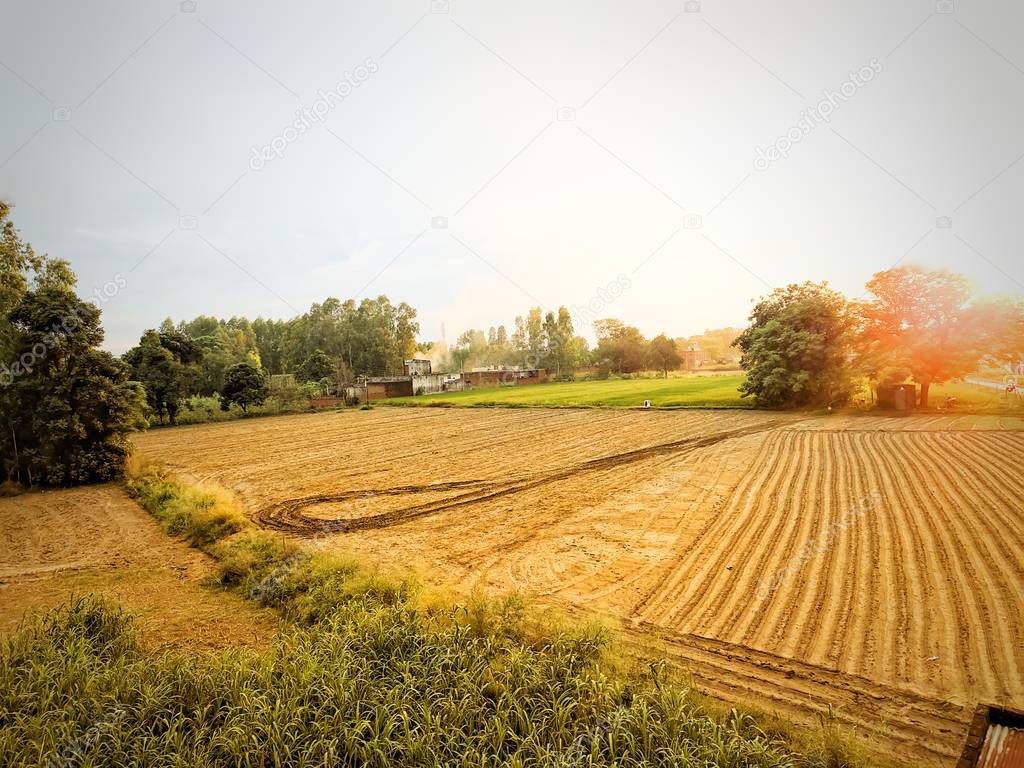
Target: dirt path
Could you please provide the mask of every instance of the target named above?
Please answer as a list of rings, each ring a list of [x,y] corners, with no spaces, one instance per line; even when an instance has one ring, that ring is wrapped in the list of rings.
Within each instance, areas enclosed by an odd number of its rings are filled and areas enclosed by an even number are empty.
[[[25,494],[17,497],[0,499],[0,632],[14,629],[26,611],[50,607],[66,600],[69,595],[94,592],[109,595],[138,615],[144,643],[153,648],[206,649],[259,645],[272,635],[277,621],[271,612],[258,610],[239,598],[201,585],[214,569],[210,558],[163,533],[153,519],[117,487],[111,485]]]

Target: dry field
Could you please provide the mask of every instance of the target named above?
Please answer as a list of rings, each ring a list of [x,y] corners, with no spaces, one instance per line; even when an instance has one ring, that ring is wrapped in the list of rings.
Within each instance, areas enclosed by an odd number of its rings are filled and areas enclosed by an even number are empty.
[[[214,572],[213,560],[164,534],[152,517],[114,485],[26,494],[0,500],[0,631],[13,630],[27,613],[63,603],[72,595],[104,593],[138,616],[143,641],[148,647],[184,650],[206,650],[242,646],[259,646],[271,636],[277,624],[274,613],[257,609],[250,603],[229,594],[205,589],[201,583]]]
[[[755,412],[667,412],[419,409],[379,409],[150,431],[136,439],[141,452],[195,477],[216,480],[235,490],[255,521],[289,535],[325,537],[329,545],[358,550],[389,564],[415,564],[427,575],[461,587],[518,588],[571,607],[617,616],[637,643],[656,638],[668,654],[688,665],[698,687],[721,698],[743,700],[804,720],[835,706],[838,716],[906,760],[949,763],[958,754],[973,706],[980,701],[1024,706],[1024,422],[1002,417],[806,417]]]

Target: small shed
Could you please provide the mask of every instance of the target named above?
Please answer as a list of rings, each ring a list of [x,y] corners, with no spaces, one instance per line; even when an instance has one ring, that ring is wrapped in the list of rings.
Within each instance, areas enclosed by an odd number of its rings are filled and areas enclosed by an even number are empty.
[[[981,705],[976,709],[962,754],[957,764],[957,768],[1021,768],[1024,764],[1024,712],[990,705]]]
[[[915,408],[917,404],[917,388],[915,384],[896,384],[877,387],[877,399],[879,407],[901,411]]]

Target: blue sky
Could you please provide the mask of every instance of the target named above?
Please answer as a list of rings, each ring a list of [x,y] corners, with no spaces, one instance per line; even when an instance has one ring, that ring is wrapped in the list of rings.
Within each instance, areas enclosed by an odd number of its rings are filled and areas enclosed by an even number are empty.
[[[202,314],[290,317],[329,295],[345,298],[383,293],[418,307],[424,339],[510,321],[531,305],[584,307],[598,299],[602,315],[620,317],[649,334],[689,335],[711,327],[742,324],[755,297],[787,281],[825,280],[856,297],[871,273],[905,261],[966,271],[983,290],[1022,293],[1024,236],[1017,222],[1024,189],[1024,5],[1013,2],[683,2],[298,2],[4,2],[0,30],[0,195],[13,201],[17,226],[38,249],[72,261],[84,296],[123,281],[102,303],[110,348],[121,352],[163,318]],[[252,159],[273,144],[272,160]],[[309,129],[285,133],[298,120]]]

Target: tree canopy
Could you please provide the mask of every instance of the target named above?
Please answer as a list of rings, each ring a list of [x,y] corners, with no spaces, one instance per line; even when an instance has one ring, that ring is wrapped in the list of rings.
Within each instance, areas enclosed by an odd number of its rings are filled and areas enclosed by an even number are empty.
[[[846,403],[854,392],[856,372],[852,366],[850,354],[854,342],[857,320],[845,297],[822,283],[807,282],[801,285],[794,284],[775,290],[755,306],[750,316],[750,324],[736,340],[742,352],[741,364],[748,376],[739,391],[745,396],[753,396],[760,407],[834,406]]]
[[[651,363],[667,378],[668,371],[678,368],[681,364],[683,359],[680,353],[678,344],[663,333],[650,340],[649,347]]]
[[[74,295],[75,278],[66,262],[37,255],[20,238],[9,219],[10,207],[0,202],[0,305],[0,349],[5,357],[0,375],[0,464],[4,477],[28,485],[69,485],[113,479],[121,474],[128,449],[127,434],[143,424],[141,413],[143,393],[138,384],[129,381],[128,366],[98,348],[103,339],[100,309]]]
[[[1020,325],[1019,303],[997,298],[975,299],[967,277],[945,270],[927,270],[913,265],[876,273],[866,286],[873,299],[863,304],[861,310],[864,323],[861,354],[873,378],[882,382],[902,381],[909,377],[920,384],[920,405],[927,405],[930,387],[972,373],[985,355],[999,356],[1020,347],[1014,329]]]
[[[123,358],[131,368],[133,378],[144,385],[147,403],[162,424],[166,413],[172,426],[176,423],[176,416],[183,399],[196,390],[200,375],[200,364],[203,360],[203,349],[191,338],[182,332],[174,330],[151,330],[144,333],[139,345],[126,353]]]
[[[232,404],[238,405],[246,415],[250,406],[263,404],[266,400],[268,393],[266,378],[258,369],[247,363],[239,363],[228,369],[225,376],[225,383],[221,393],[221,406],[222,410],[228,410]]]

